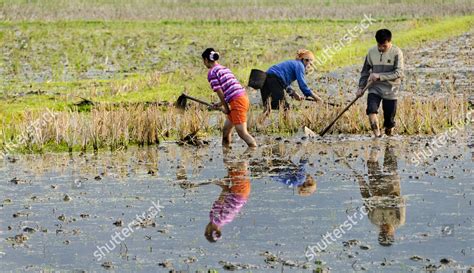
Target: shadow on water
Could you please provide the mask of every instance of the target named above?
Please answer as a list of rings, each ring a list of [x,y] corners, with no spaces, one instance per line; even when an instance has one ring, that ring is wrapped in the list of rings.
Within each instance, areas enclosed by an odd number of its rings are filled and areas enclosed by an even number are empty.
[[[0,163],[1,184],[0,229],[0,262],[5,270],[39,270],[58,269],[166,272],[173,269],[194,272],[206,272],[210,269],[240,270],[256,272],[298,272],[315,270],[337,272],[360,270],[392,272],[437,270],[444,273],[474,265],[473,232],[472,136],[464,136],[447,144],[418,166],[412,165],[412,157],[431,140],[422,138],[398,138],[375,140],[366,138],[330,139],[326,141],[263,139],[263,146],[255,150],[246,150],[237,142],[232,150],[223,150],[216,141],[202,148],[179,146],[170,143],[160,146],[96,155],[73,155],[55,154],[18,156],[15,160]]]

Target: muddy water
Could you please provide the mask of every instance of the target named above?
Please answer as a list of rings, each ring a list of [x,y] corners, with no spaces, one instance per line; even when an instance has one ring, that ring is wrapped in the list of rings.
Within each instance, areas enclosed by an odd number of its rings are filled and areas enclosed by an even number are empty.
[[[367,137],[338,137],[308,140],[297,137],[288,140],[277,138],[258,139],[264,145],[255,151],[247,151],[238,140],[231,151],[223,151],[217,140],[203,148],[186,147],[168,143],[152,148],[138,148],[110,153],[75,155],[56,154],[21,156],[1,162],[0,229],[0,271],[18,271],[59,270],[168,272],[173,269],[188,272],[234,269],[246,272],[310,272],[318,268],[335,272],[342,272],[365,269],[369,272],[416,272],[434,269],[445,273],[474,266],[474,226],[473,138],[471,133],[463,131],[446,144],[432,150],[426,150],[432,138],[388,138],[373,140]],[[420,165],[414,164],[414,154],[419,156]],[[117,235],[113,236],[124,229],[130,232]]]

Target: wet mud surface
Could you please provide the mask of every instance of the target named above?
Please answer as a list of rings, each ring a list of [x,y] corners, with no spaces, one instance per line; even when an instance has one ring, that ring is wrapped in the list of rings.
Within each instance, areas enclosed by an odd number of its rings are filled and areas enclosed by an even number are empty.
[[[377,140],[359,136],[306,139],[296,136],[288,139],[277,137],[257,139],[263,145],[254,151],[246,150],[241,141],[236,141],[230,151],[223,150],[219,142],[211,139],[209,144],[199,148],[166,143],[153,147],[98,154],[52,154],[19,156],[0,162],[0,257],[1,271],[18,271],[59,270],[168,272],[172,270],[195,272],[238,270],[246,272],[347,272],[363,270],[370,272],[410,272],[467,270],[474,265],[474,212],[473,208],[474,190],[473,178],[474,140],[470,127],[459,129],[459,134],[439,147],[432,145],[433,138],[385,138]]]

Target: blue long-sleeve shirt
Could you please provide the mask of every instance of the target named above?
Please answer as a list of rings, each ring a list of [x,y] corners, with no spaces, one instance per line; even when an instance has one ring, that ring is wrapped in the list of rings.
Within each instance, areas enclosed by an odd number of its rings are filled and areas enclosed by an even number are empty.
[[[268,69],[267,74],[271,74],[277,76],[282,82],[285,86],[283,87],[286,88],[294,81],[297,80],[299,87],[305,96],[311,96],[313,91],[308,87],[304,77],[305,73],[305,68],[302,60],[289,60],[272,66]]]

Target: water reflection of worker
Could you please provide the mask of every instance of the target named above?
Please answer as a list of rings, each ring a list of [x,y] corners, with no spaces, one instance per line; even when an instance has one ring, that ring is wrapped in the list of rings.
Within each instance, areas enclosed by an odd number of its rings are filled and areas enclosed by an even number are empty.
[[[233,221],[236,216],[241,210],[248,200],[251,189],[250,177],[248,170],[248,161],[241,159],[230,159],[229,155],[224,154],[224,163],[228,171],[228,176],[217,184],[221,187],[222,190],[217,200],[213,204],[209,214],[210,218],[210,222],[205,229],[205,236],[208,241],[215,242],[221,237],[222,233],[221,229],[225,225]]]
[[[364,199],[364,204],[368,212],[368,217],[373,224],[378,226],[380,230],[378,238],[380,245],[389,246],[394,242],[395,232],[397,228],[405,223],[406,212],[404,199],[400,193],[400,177],[398,173],[397,158],[392,148],[388,143],[385,148],[384,155],[383,168],[380,167],[378,160],[378,153],[379,151],[377,147],[372,147],[369,158],[367,162],[368,170],[368,176],[369,184],[362,177],[359,182],[361,194]]]
[[[290,156],[287,155],[283,145],[280,144],[273,146],[272,151],[273,155],[269,163],[269,173],[274,181],[282,183],[292,188],[295,188],[300,196],[308,196],[316,192],[317,186],[315,179],[309,174],[307,169],[309,164],[308,154],[305,152],[300,158],[298,163],[294,163]]]

